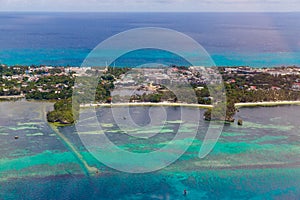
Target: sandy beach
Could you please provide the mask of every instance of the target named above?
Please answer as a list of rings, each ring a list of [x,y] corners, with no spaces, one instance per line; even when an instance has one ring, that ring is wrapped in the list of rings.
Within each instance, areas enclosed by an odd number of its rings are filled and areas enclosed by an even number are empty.
[[[261,102],[245,103],[237,103],[234,105],[238,108],[243,107],[249,107],[266,106],[273,106],[290,105],[300,105],[300,101],[277,101],[275,102]]]
[[[96,107],[116,107],[135,106],[165,106],[184,107],[190,107],[207,109],[209,108],[213,108],[213,106],[211,105],[197,104],[179,103],[159,102],[161,103],[141,102],[139,103],[114,103],[108,104],[110,103],[92,104],[84,104],[80,105],[81,108]],[[277,101],[275,102],[257,102],[241,103],[237,103],[234,105],[238,108],[245,107],[249,107],[268,106],[272,106],[291,105],[300,105],[300,101]]]
[[[211,108],[214,106],[210,105],[196,104],[178,103],[170,103],[166,102],[156,103],[147,102],[143,102],[141,103],[115,103],[107,104],[109,103],[97,104],[86,104],[80,105],[81,108],[96,107],[117,107],[134,106],[163,106],[186,107],[203,108],[208,109],[206,108]]]
[[[0,99],[5,99],[3,100],[8,99],[18,99],[25,98],[25,95],[12,95],[10,96],[0,96]]]

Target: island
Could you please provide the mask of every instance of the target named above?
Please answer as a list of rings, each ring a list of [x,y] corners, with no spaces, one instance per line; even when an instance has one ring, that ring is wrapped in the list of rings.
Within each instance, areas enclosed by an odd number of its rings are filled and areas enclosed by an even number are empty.
[[[109,106],[127,103],[131,103],[133,106],[145,103],[159,104],[181,106],[198,104],[201,107],[207,109],[204,115],[205,120],[222,120],[228,122],[235,122],[234,117],[240,106],[271,106],[291,104],[299,104],[300,96],[300,69],[296,66],[270,68],[232,67],[204,68],[209,72],[212,77],[216,72],[222,76],[222,84],[224,85],[226,97],[226,102],[216,103],[210,93],[207,84],[209,80],[194,67],[177,66],[175,65],[165,68],[138,69],[127,67],[107,67],[103,68],[91,67],[49,66],[11,66],[1,65],[0,88],[0,100],[9,99],[17,99],[24,98],[28,100],[40,100],[55,101],[54,110],[47,113],[47,117],[48,121],[57,125],[70,125],[76,122],[76,111],[78,107],[74,109],[73,105],[80,106],[105,105]],[[99,76],[99,82],[95,93],[93,97],[86,96],[86,100],[74,104],[72,97],[76,78],[88,78],[96,75]],[[176,92],[169,89],[167,85],[187,83],[193,91],[192,93],[186,93],[187,89],[180,86]],[[120,90],[134,90],[134,93],[120,95]],[[226,115],[217,112],[222,107],[226,107]],[[211,116],[211,112],[215,112],[213,119]],[[143,74],[142,78],[139,74]],[[242,124],[241,120],[238,124]]]

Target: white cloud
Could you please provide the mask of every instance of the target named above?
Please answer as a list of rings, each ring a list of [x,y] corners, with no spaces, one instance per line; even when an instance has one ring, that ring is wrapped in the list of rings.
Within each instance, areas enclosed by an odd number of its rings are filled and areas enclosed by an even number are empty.
[[[264,11],[268,12],[273,11],[300,11],[300,4],[298,0],[284,0],[286,1],[278,0],[0,0],[0,10],[5,11],[92,11],[111,12],[116,11],[120,12],[141,11],[177,11],[188,12],[190,11],[194,12],[209,11],[236,11],[255,12]]]

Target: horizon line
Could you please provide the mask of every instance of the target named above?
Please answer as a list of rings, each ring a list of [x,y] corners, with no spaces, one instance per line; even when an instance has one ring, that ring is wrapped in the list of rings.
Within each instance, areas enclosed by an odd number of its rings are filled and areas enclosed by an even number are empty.
[[[239,13],[237,14],[247,13],[251,14],[252,13],[300,13],[300,11],[82,11],[78,10],[70,11],[49,11],[43,10],[45,11],[29,10],[15,10],[17,11],[11,10],[0,10],[0,13],[105,13],[103,14],[108,13]]]

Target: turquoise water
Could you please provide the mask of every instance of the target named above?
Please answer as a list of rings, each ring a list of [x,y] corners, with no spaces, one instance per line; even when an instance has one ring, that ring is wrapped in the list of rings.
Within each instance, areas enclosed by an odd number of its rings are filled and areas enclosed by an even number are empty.
[[[0,199],[62,199],[80,200],[85,199],[156,199],[300,199],[300,159],[299,116],[300,107],[294,106],[259,108],[244,108],[235,116],[244,120],[243,127],[235,125],[225,126],[221,136],[212,152],[202,160],[197,157],[209,123],[200,120],[196,138],[193,141],[189,136],[195,129],[197,122],[192,118],[184,121],[180,119],[180,108],[167,108],[168,118],[163,124],[155,124],[146,128],[126,126],[126,119],[122,125],[116,123],[107,108],[97,110],[97,116],[107,137],[122,149],[137,153],[149,152],[165,147],[173,137],[181,124],[185,139],[173,141],[180,145],[192,141],[192,145],[187,150],[176,162],[159,171],[142,174],[130,174],[114,170],[99,162],[87,149],[95,149],[93,153],[97,155],[97,146],[84,146],[74,126],[52,129],[45,120],[45,114],[53,105],[48,103],[20,101],[22,102],[0,102]],[[0,13],[0,63],[11,65],[17,64],[30,65],[72,65],[79,66],[91,50],[102,41],[118,33],[132,28],[147,27],[159,27],[173,29],[184,33],[193,38],[206,49],[218,66],[248,65],[255,67],[265,67],[300,64],[299,27],[300,13],[173,13]],[[132,66],[151,62],[182,65],[186,64],[182,59],[160,51],[141,52],[134,54],[130,54],[116,61],[115,65]],[[133,107],[131,112],[136,123],[141,126],[147,126],[150,121],[148,113],[149,107]],[[90,138],[105,137],[95,130],[96,124],[85,124],[83,134]],[[190,113],[198,112],[202,115],[204,111],[195,109],[183,108]],[[113,157],[106,156],[108,160],[120,159],[116,153]],[[125,164],[130,167],[135,163],[129,159]],[[172,149],[164,154],[173,154]],[[144,137],[157,134],[149,139]],[[99,169],[99,173],[95,173],[94,168]],[[186,188],[187,196],[182,195]],[[17,135],[19,140],[13,139]]]
[[[17,64],[24,65],[54,65],[65,66],[69,65],[80,66],[90,51],[107,38],[124,31],[135,28],[148,27],[155,27],[172,29],[183,33],[191,37],[206,49],[218,66],[239,66],[244,65],[256,67],[265,67],[287,65],[300,65],[300,52],[299,39],[300,29],[298,25],[300,18],[300,13],[11,13],[0,13],[0,63],[11,65]],[[132,59],[128,59],[122,64],[129,66],[134,65],[137,58],[144,63],[153,62],[158,57],[157,61],[171,60],[163,54],[149,54],[143,57],[139,56]],[[183,64],[173,59],[173,64]]]
[[[80,66],[84,60],[93,49],[13,49],[11,50],[0,50],[0,63],[4,63],[8,65],[13,65],[17,64],[24,65],[45,65],[45,64],[57,66]],[[232,52],[219,54],[215,53],[209,54],[217,66],[249,66],[261,68],[264,67],[291,66],[296,65],[296,66],[300,65],[300,51],[298,52],[254,52],[250,53],[236,52]],[[149,63],[158,63],[168,65],[185,65],[190,66],[185,61],[179,58],[163,53],[159,53],[156,51],[148,51],[147,53],[141,56],[141,52],[138,56],[132,55],[116,62],[114,64],[118,66],[134,66]],[[212,64],[203,62],[202,66],[209,66]]]
[[[1,102],[0,106],[1,110],[0,121],[0,199],[7,199],[299,199],[300,195],[300,140],[298,119],[300,106],[291,106],[241,109],[237,117],[245,120],[242,127],[233,124],[225,127],[219,140],[213,151],[202,160],[197,157],[201,145],[208,125],[205,121],[200,120],[198,133],[192,144],[184,155],[174,163],[164,169],[154,172],[142,174],[131,174],[117,171],[105,166],[92,156],[83,145],[74,126],[58,128],[59,130],[83,157],[79,158],[51,128],[44,120],[45,111],[51,108],[52,104],[32,102]],[[98,118],[109,139],[121,148],[134,152],[148,152],[162,147],[173,138],[179,124],[183,126],[183,130],[188,134],[196,125],[190,121],[179,121],[180,109],[171,107],[166,109],[169,117],[164,126],[154,125],[149,129],[126,127],[121,125],[117,126],[112,117],[108,108],[102,108],[97,111]],[[132,117],[139,126],[146,126],[149,122],[148,107],[133,107],[131,111]],[[124,131],[128,131],[132,136],[161,132],[147,140],[126,135]],[[88,173],[81,159],[85,160],[88,166],[98,168],[100,173]],[[92,132],[94,124],[86,124],[86,134],[92,137],[96,134]],[[183,196],[184,188],[188,191],[188,196]],[[14,139],[15,134],[19,136],[19,140]],[[202,110],[192,110],[202,113]],[[118,127],[123,127],[122,132]]]

